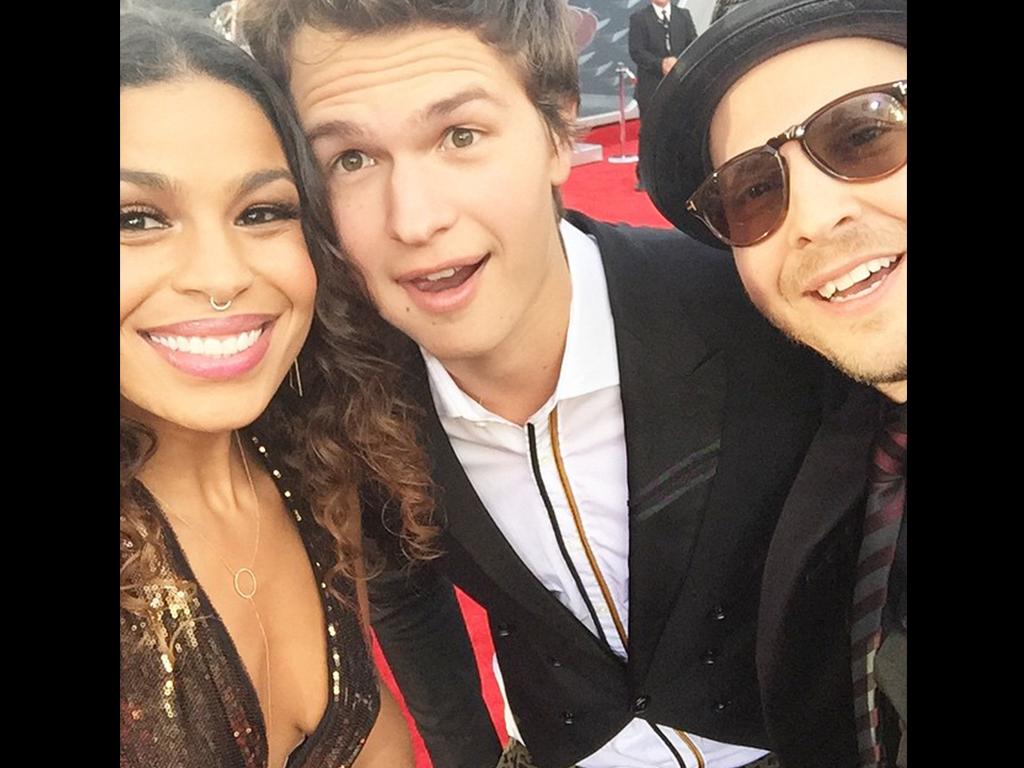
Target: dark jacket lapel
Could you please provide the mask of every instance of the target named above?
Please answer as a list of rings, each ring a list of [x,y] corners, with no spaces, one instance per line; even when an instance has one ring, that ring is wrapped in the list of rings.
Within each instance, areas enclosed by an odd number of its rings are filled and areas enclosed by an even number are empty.
[[[843,405],[823,423],[810,447],[807,456],[787,499],[772,539],[765,568],[759,619],[758,657],[763,679],[786,673],[777,668],[778,653],[784,654],[793,637],[787,618],[795,600],[817,564],[821,545],[841,523],[862,513],[871,444],[878,427],[879,395],[873,390],[858,386]]]
[[[859,385],[839,409],[822,423],[787,498],[770,545],[761,590],[756,659],[766,726],[775,749],[796,766],[855,765],[856,751],[848,624],[871,443],[878,427],[879,394]]]
[[[653,272],[645,268],[643,252],[628,244],[614,228],[591,222],[589,228],[596,236],[603,256],[616,332],[625,427],[630,525],[630,602],[629,633],[630,667],[644,668],[659,639],[671,606],[688,570],[717,466],[723,417],[726,371],[723,356],[708,349],[699,334],[688,324],[682,307],[673,312],[680,299],[652,283]]]

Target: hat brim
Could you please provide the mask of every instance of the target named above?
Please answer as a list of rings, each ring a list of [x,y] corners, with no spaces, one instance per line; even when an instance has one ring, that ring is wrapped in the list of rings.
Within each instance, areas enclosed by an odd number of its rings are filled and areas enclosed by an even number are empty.
[[[715,108],[728,89],[747,71],[781,52],[815,41],[841,37],[868,37],[906,46],[906,0],[751,0],[717,20],[687,48],[667,76],[660,83],[644,118],[640,149],[641,171],[650,197],[658,209],[675,227],[712,246],[726,248],[699,219],[686,210],[685,203],[712,169],[708,154],[708,133]]]

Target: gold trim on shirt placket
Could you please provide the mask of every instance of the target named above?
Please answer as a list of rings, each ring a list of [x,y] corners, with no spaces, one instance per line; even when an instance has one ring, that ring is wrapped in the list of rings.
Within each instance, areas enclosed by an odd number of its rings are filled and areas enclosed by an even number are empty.
[[[628,649],[628,640],[626,632],[613,601],[609,589],[590,546],[584,530],[582,521],[560,453],[558,431],[557,406],[550,413],[548,421],[553,455],[561,483],[575,526],[586,556],[596,579],[624,648]],[[697,768],[705,768],[705,763],[701,752],[686,733],[678,729],[673,729],[690,749],[697,761]]]

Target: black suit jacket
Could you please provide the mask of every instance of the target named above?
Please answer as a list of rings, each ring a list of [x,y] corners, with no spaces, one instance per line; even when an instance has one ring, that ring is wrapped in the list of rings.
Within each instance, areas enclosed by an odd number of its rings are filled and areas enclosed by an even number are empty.
[[[767,727],[775,750],[787,768],[852,768],[858,765],[851,676],[849,617],[864,510],[871,445],[878,430],[882,398],[875,390],[858,385],[850,391],[845,403],[822,424],[786,502],[770,547],[765,570],[758,629],[757,661]]]
[[[819,386],[823,365],[814,355],[782,338],[748,303],[729,256],[674,231],[641,230],[598,223],[576,214],[569,220],[597,238],[605,269],[617,343],[627,452],[630,546],[629,662],[622,662],[539,583],[510,547],[475,494],[435,414],[421,358],[413,361],[418,398],[427,412],[425,437],[438,489],[438,511],[444,521],[443,556],[430,564],[370,581],[377,634],[437,766],[493,766],[500,749],[479,696],[479,680],[450,584],[458,585],[487,609],[507,692],[522,735],[539,767],[562,768],[597,750],[635,716],[727,742],[767,747],[754,666],[755,626],[763,561],[780,508],[820,419]],[[386,545],[389,540],[380,519],[371,514],[364,524],[369,536]]]
[[[662,77],[661,60],[669,55],[678,57],[682,52],[698,35],[688,9],[672,7],[670,19],[671,54],[666,50],[664,28],[652,5],[648,2],[645,7],[630,15],[628,45],[630,57],[637,66],[635,94],[641,119]]]

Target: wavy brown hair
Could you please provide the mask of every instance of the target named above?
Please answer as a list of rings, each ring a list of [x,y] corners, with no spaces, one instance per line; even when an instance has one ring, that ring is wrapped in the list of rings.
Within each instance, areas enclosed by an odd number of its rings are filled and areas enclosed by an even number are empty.
[[[249,55],[196,20],[165,12],[136,10],[120,15],[121,89],[199,76],[210,77],[238,88],[255,100],[277,132],[299,192],[303,231],[318,280],[315,313],[310,333],[298,359],[304,392],[301,399],[284,383],[253,428],[293,472],[316,520],[334,537],[339,557],[330,570],[332,590],[343,600],[349,590],[336,588],[334,576],[358,578],[361,555],[360,498],[373,498],[381,503],[375,513],[390,515],[385,525],[397,535],[406,558],[423,561],[436,555],[431,486],[424,453],[415,428],[420,412],[404,394],[403,372],[398,355],[409,343],[379,317],[373,308],[360,275],[341,257],[321,177],[289,100]],[[120,424],[121,607],[139,615],[147,612],[146,587],[168,583],[166,553],[159,533],[161,529],[137,476],[144,463],[158,450],[156,433],[122,414]],[[371,575],[378,564],[369,563]],[[175,584],[191,590],[195,585]]]
[[[567,144],[574,136],[574,127],[567,118],[566,108],[579,105],[579,79],[577,57],[566,0],[247,0],[239,4],[239,22],[242,33],[254,56],[284,88],[290,79],[290,49],[295,35],[304,26],[325,31],[339,31],[356,35],[399,33],[423,26],[433,26],[471,31],[484,43],[491,46],[514,66],[527,95],[544,120],[553,136]]]
[[[247,0],[239,4],[239,27],[256,60],[266,68],[278,84],[287,89],[290,77],[291,46],[297,33],[304,25],[324,32],[337,31],[357,36],[377,34],[399,34],[425,25],[470,31],[512,65],[526,94],[547,127],[553,148],[561,143],[568,147],[582,133],[570,117],[578,108],[580,99],[578,61],[566,0]],[[558,221],[565,212],[559,187],[552,190],[554,220]]]

